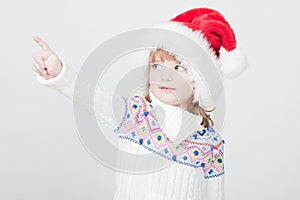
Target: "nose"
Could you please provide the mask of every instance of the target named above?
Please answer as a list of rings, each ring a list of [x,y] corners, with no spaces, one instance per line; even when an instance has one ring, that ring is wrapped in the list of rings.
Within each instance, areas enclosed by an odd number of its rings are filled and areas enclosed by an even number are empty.
[[[165,69],[161,71],[161,80],[166,81],[172,81],[173,79],[171,70],[167,68],[163,68]]]

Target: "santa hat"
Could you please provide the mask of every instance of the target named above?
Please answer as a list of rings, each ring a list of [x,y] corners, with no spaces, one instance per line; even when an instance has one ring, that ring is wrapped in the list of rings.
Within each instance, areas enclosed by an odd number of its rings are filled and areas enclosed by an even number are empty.
[[[206,8],[195,8],[182,13],[178,15],[165,24],[154,25],[156,27],[166,29],[178,32],[187,36],[198,43],[206,52],[218,69],[222,77],[229,79],[237,78],[247,67],[247,60],[245,55],[240,52],[237,48],[235,35],[229,24],[220,13],[212,9]],[[195,86],[194,103],[198,102],[201,105],[206,108],[212,107],[211,98],[211,93],[205,85],[203,78],[199,77],[199,75],[191,66],[190,71],[191,76],[195,81]]]

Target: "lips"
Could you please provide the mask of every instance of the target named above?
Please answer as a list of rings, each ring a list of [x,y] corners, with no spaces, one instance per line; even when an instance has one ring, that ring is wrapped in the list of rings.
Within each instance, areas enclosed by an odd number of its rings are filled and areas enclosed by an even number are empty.
[[[160,86],[159,89],[164,90],[175,90],[175,88],[166,87],[162,86]]]

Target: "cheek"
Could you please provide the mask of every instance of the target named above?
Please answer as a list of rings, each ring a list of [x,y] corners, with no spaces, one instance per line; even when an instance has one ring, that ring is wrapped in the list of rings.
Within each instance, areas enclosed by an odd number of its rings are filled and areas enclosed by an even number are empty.
[[[186,75],[185,78],[187,84],[187,88],[188,87],[192,90],[193,90],[195,82],[195,81],[196,80],[192,79],[193,78],[188,75]]]
[[[194,92],[194,90],[195,84],[194,86],[195,82],[194,80],[190,81],[189,82],[189,86]]]
[[[183,77],[178,83],[177,85],[180,90],[183,90],[187,92],[192,91],[193,91],[194,84],[194,80],[187,79],[189,78],[187,77]]]
[[[155,85],[156,86],[157,85],[157,81],[152,77],[150,75],[148,80],[149,88],[149,89],[153,90],[152,91],[156,89]]]
[[[150,84],[156,82],[157,80],[156,81],[156,77],[155,73],[152,72],[152,70],[150,70],[148,78]]]
[[[161,85],[162,83],[161,79],[160,78],[160,74],[157,72],[152,72],[150,71],[148,79],[148,81],[151,87],[151,84],[154,88],[155,85]]]
[[[154,86],[156,81],[153,79],[149,77],[149,81],[148,79],[149,83],[149,87],[152,89]]]
[[[184,84],[179,86],[178,88],[180,93],[182,93],[188,95],[194,92],[194,89],[192,85],[186,83]]]

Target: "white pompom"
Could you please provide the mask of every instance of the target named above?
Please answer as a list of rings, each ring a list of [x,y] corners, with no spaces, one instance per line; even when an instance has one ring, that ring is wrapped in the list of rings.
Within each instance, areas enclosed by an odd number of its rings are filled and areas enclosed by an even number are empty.
[[[247,57],[240,51],[236,49],[232,50],[233,51],[228,52],[225,50],[221,51],[220,53],[219,62],[220,66],[220,70],[223,76],[228,79],[233,79],[237,77],[246,69],[248,64],[247,61]]]

